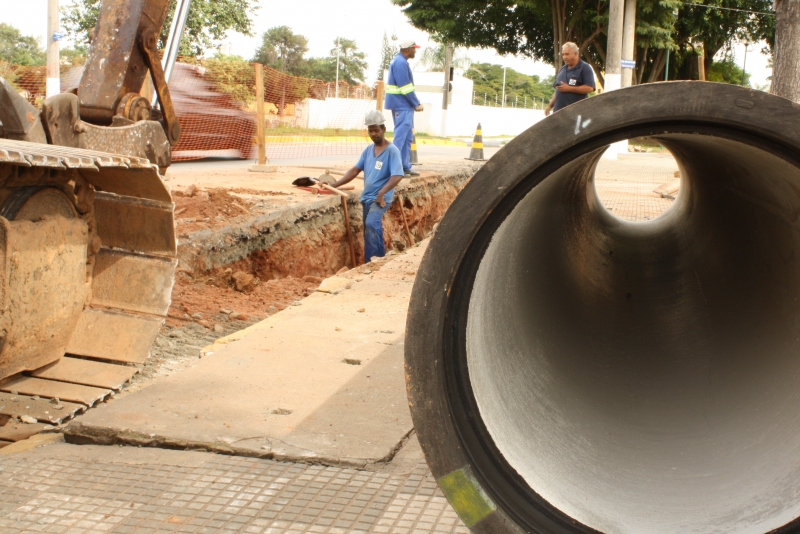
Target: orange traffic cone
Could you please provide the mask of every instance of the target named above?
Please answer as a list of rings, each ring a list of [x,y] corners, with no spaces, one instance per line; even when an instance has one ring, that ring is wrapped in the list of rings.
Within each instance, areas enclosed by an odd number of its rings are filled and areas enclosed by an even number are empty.
[[[418,158],[417,147],[416,142],[415,131],[412,130],[412,140],[410,152],[410,163],[413,165],[420,165]]]
[[[465,159],[477,161],[486,161],[484,157],[483,145],[482,136],[482,128],[480,123],[479,123],[476,130],[469,157]]]

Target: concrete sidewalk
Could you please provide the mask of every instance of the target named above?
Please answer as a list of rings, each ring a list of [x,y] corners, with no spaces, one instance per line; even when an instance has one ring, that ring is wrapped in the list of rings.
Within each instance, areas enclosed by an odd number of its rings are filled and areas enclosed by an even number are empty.
[[[424,243],[405,252],[358,268],[324,282],[319,291],[291,307],[238,334],[217,343],[197,365],[137,391],[121,395],[70,424],[65,431],[68,440],[75,443],[128,444],[214,451],[239,455],[358,467],[390,460],[412,431],[402,368],[406,312],[414,275],[425,248]]]
[[[442,495],[424,462],[414,436],[392,462],[375,471],[219,455],[203,452],[127,447],[80,446],[60,443],[10,455],[0,455],[0,532],[25,534],[35,532],[60,534],[193,532],[200,533],[240,532],[272,534],[324,533],[329,534],[470,534]]]

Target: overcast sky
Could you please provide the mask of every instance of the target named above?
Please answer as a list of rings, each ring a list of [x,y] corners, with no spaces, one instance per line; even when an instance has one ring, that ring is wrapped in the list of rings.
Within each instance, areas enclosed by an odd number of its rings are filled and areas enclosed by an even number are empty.
[[[286,25],[309,40],[309,56],[327,56],[334,45],[337,36],[354,39],[361,50],[366,53],[369,66],[367,73],[368,82],[373,81],[380,58],[380,50],[384,33],[390,36],[394,33],[400,39],[414,39],[423,47],[431,43],[426,33],[412,27],[400,9],[388,0],[294,0],[288,1],[260,0],[260,8],[254,17],[253,38],[231,33],[225,43],[230,46],[231,53],[251,59],[260,42],[260,35],[270,27]],[[0,0],[0,21],[8,23],[20,29],[23,34],[36,36],[43,44],[46,31],[47,0]],[[490,50],[470,50],[467,55],[475,62],[488,62],[504,65],[526,74],[536,74],[543,77],[554,73],[551,66],[522,57],[502,57]],[[746,67],[754,85],[768,84],[767,57],[760,53],[761,46],[751,46],[747,52]],[[738,45],[734,52],[736,62],[741,66],[744,59],[744,46]],[[64,6],[72,0],[61,0]]]

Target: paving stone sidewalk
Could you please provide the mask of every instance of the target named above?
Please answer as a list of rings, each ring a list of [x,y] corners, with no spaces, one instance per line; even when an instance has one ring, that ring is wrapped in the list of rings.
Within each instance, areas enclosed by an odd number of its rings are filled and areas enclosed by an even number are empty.
[[[192,452],[132,448],[57,444],[0,458],[0,532],[94,533],[235,532],[282,534],[305,533],[457,533],[469,534],[439,490],[424,461],[419,459],[402,473],[367,471]],[[74,449],[84,449],[77,456]]]

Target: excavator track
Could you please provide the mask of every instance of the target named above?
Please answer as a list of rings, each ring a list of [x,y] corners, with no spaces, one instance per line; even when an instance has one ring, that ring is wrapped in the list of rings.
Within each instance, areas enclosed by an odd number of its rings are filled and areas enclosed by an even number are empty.
[[[173,201],[157,167],[147,159],[51,145],[0,139],[0,348],[0,446],[40,430],[44,425],[61,423],[121,389],[147,357],[169,308],[177,261]]]

